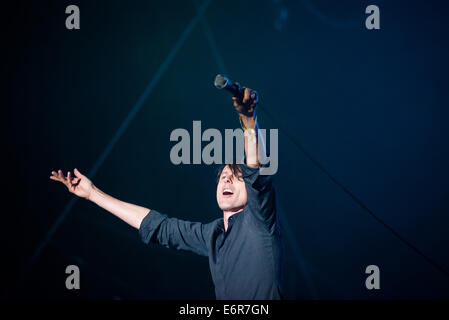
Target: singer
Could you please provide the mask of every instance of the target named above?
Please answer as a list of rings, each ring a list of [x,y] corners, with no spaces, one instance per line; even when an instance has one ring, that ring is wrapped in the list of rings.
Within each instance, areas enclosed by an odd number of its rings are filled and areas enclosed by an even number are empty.
[[[244,130],[245,162],[241,164],[227,164],[220,169],[217,179],[216,200],[224,216],[209,223],[191,222],[167,216],[155,210],[124,202],[102,192],[85,176],[75,168],[73,177],[70,170],[65,177],[61,170],[53,171],[50,179],[64,183],[70,192],[95,203],[137,229],[143,242],[147,244],[151,242],[179,250],[188,250],[208,258],[212,277],[215,287],[215,294],[217,299],[265,300],[282,298],[281,273],[282,246],[280,236],[280,228],[275,203],[275,193],[271,175],[261,175],[259,171],[262,154],[257,152],[259,144],[263,144],[262,136],[258,134],[258,128],[255,117],[255,112],[258,102],[258,94],[253,90],[243,87],[242,94],[233,96],[234,106],[238,113]]]

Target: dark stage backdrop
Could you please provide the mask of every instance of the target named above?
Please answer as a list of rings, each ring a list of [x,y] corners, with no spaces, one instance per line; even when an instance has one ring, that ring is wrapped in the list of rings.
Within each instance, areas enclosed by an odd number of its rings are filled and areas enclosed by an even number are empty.
[[[207,258],[141,243],[137,231],[84,199],[75,202],[65,211],[72,198],[64,186],[48,179],[52,169],[79,170],[86,174],[98,164],[93,181],[99,188],[119,199],[151,208],[185,220],[209,222],[222,216],[215,199],[215,166],[199,165],[173,165],[170,161],[170,132],[177,127],[192,130],[192,120],[202,120],[202,128],[237,128],[239,124],[230,96],[212,87],[216,73],[225,73],[262,94],[258,119],[263,128],[279,128],[279,168],[276,183],[285,247],[285,294],[288,299],[366,299],[449,298],[448,215],[449,211],[448,8],[446,1],[333,1],[329,0],[197,1],[45,1],[15,1],[2,6],[3,115],[2,190],[2,298],[124,299],[215,299]],[[81,272],[81,290],[65,289],[66,265],[77,264]],[[380,8],[380,30],[365,29],[365,8],[372,3]],[[365,267],[376,264],[380,269],[380,290],[365,289]],[[66,30],[66,6],[76,4],[81,10],[80,30]],[[402,237],[432,261],[426,260],[373,217],[370,212],[394,229]],[[132,119],[126,120],[146,89],[148,93]],[[365,204],[364,209],[342,189],[342,185]],[[340,185],[336,184],[322,169],[327,170]],[[199,8],[205,13],[195,20]],[[125,130],[116,135],[125,120]]]

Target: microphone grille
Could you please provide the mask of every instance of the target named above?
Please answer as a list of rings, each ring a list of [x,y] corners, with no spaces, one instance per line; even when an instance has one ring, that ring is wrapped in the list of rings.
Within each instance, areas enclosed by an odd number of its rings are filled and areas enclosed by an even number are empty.
[[[224,76],[220,74],[218,74],[215,79],[214,84],[216,88],[221,89],[225,88],[228,81],[228,79]]]

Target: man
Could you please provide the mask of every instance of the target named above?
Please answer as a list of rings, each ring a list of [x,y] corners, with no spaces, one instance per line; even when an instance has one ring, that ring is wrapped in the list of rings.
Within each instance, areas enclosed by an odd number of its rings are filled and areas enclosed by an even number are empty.
[[[169,217],[154,210],[121,201],[106,194],[93,185],[91,181],[75,168],[73,178],[69,171],[65,177],[61,171],[52,173],[51,179],[64,183],[72,193],[91,201],[138,229],[142,240],[147,244],[151,242],[179,250],[188,250],[208,257],[217,299],[281,299],[281,259],[282,255],[279,223],[275,205],[275,196],[271,175],[260,175],[258,144],[264,145],[258,133],[255,111],[258,101],[257,93],[249,88],[244,88],[243,98],[233,97],[235,107],[238,112],[244,130],[245,148],[245,164],[227,164],[219,171],[216,195],[218,204],[223,213],[223,218],[217,219],[207,224],[185,221]]]

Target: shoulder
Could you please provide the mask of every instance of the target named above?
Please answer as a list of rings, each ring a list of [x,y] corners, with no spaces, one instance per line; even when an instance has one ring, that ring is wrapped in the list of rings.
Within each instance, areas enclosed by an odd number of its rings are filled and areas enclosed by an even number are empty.
[[[203,223],[202,226],[203,231],[206,236],[206,237],[211,236],[214,234],[215,230],[217,230],[222,224],[223,226],[223,218],[218,218],[214,220],[206,223]]]
[[[254,168],[249,166],[245,164],[241,164],[242,176],[246,184],[254,188],[259,190],[265,187],[271,187],[274,175],[264,174],[267,173],[262,170],[266,167],[264,166]]]

